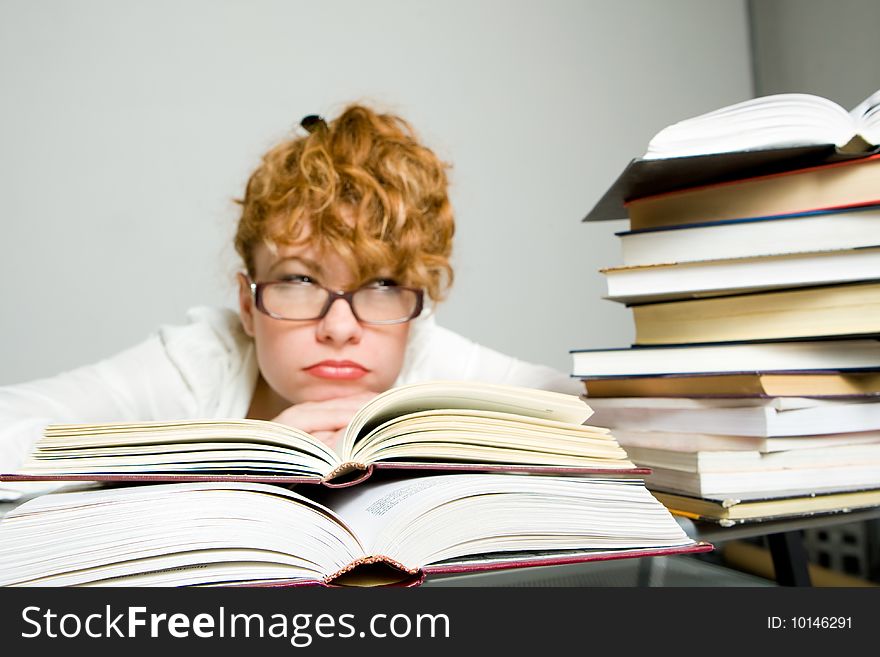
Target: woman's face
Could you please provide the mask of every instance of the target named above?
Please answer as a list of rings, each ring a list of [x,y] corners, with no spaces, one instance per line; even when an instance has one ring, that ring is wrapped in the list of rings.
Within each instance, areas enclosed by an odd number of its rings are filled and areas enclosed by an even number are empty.
[[[242,323],[246,332],[254,338],[259,368],[264,379],[276,394],[291,404],[307,401],[319,401],[362,393],[380,393],[391,387],[401,370],[410,324],[374,325],[359,323],[346,300],[337,299],[320,320],[292,321],[273,318],[255,309],[247,278],[239,274],[239,298]],[[279,246],[274,254],[266,245],[260,244],[254,250],[254,282],[266,282],[305,276],[331,290],[351,290],[356,284],[348,267],[336,253],[320,253],[310,246]]]

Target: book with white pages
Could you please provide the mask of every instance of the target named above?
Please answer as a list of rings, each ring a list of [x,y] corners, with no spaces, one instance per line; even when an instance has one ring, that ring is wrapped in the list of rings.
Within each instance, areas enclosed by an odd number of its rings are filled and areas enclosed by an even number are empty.
[[[847,399],[856,397],[880,399],[880,370],[852,372],[829,371],[819,372],[776,372],[726,373],[616,377],[586,377],[582,379],[587,398],[648,397],[681,397],[704,398],[750,397],[762,398],[781,397],[801,397]]]
[[[778,491],[762,496],[749,495],[751,499],[744,499],[740,496],[697,496],[654,490],[653,494],[675,515],[716,523],[724,527],[750,522],[762,522],[792,518],[801,518],[829,514],[846,514],[880,505],[880,488],[867,488],[815,493],[809,490]]]
[[[644,154],[632,160],[587,215],[583,221],[619,219],[627,216],[626,204],[633,200],[699,186],[789,171],[827,163],[863,158],[877,152],[880,132],[880,91],[876,91],[849,111],[833,101],[816,95],[799,93],[776,94],[747,100],[678,122],[663,129],[652,138]]]
[[[216,481],[117,487],[44,495],[18,506],[0,522],[0,586],[174,586],[197,585],[304,586],[309,585],[342,586],[416,585],[432,573],[463,572],[708,551],[713,546],[693,541],[639,480],[497,474],[455,474],[369,482],[314,499],[280,486],[251,482]],[[307,487],[312,494],[326,489]]]
[[[784,496],[790,495],[792,490],[802,490],[815,494],[880,487],[880,461],[852,465],[828,467],[820,465],[814,467],[782,468],[775,470],[747,470],[723,472],[686,472],[674,469],[655,468],[645,481],[649,489],[684,493],[695,496],[734,497],[741,499],[761,499],[775,495]]]
[[[737,341],[759,341],[810,340],[880,336],[880,279],[841,284],[766,290],[757,292],[631,305],[635,330],[635,342],[640,345],[709,344]]]
[[[870,246],[859,248],[709,260],[700,260],[606,268],[600,271],[605,277],[608,293],[604,298],[624,304],[633,304],[744,293],[783,288],[817,286],[870,280],[877,277],[880,270],[880,237],[874,237]]]
[[[796,93],[773,94],[750,99],[668,125],[651,139],[643,158],[648,159],[676,158],[705,154],[810,144],[832,144],[841,149],[864,150],[870,146],[880,144],[880,89],[849,110],[829,99],[814,94]]]
[[[778,255],[796,253],[860,248],[877,246],[880,233],[880,207],[872,205],[826,211],[720,221],[703,224],[690,224],[619,232],[623,265],[631,266]]]
[[[595,412],[593,418],[614,430],[653,431],[774,437],[778,436],[817,435],[880,430],[880,402],[873,398],[841,400],[830,400],[807,398],[779,397],[770,399],[754,398],[731,398],[709,399],[679,398],[591,398],[590,402]]]
[[[592,410],[579,396],[514,386],[468,381],[429,381],[395,387],[371,399],[353,416],[336,450],[306,432],[280,423],[246,419],[216,419],[64,425],[49,425],[17,471],[0,474],[0,481],[19,482],[85,480],[145,482],[222,480],[320,484],[331,487],[354,485],[382,469],[476,471],[529,471],[562,474],[639,474],[606,428],[584,425]]]
[[[768,453],[849,445],[870,445],[880,442],[880,431],[869,431],[832,434],[773,437],[653,431],[638,431],[616,430],[615,434],[620,444],[629,452],[634,449],[663,450],[667,452],[674,451],[684,453],[720,451],[751,451],[761,453]]]
[[[877,369],[880,365],[880,341],[871,339],[824,341],[820,340],[755,343],[751,342],[720,344],[659,345],[628,348],[592,349],[571,350],[572,360],[572,376],[587,378],[679,374],[808,371],[852,371]]]
[[[880,440],[871,443],[817,447],[771,452],[762,452],[755,450],[706,451],[685,452],[658,448],[628,447],[627,451],[633,461],[645,467],[705,473],[748,471],[769,471],[815,467],[836,467],[880,463]]]

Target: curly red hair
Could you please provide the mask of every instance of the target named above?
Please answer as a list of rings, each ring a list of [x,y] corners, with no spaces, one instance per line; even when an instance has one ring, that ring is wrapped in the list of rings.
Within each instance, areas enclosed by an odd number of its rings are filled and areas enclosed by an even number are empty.
[[[435,302],[443,298],[454,277],[449,261],[454,233],[454,218],[447,191],[447,165],[418,140],[411,126],[402,118],[355,104],[349,106],[334,120],[316,125],[310,134],[287,140],[268,151],[248,181],[244,198],[236,201],[243,207],[234,243],[249,273],[254,276],[253,248],[259,243],[299,245],[307,244],[338,253],[351,269],[358,282],[389,271],[400,284],[423,288]]]

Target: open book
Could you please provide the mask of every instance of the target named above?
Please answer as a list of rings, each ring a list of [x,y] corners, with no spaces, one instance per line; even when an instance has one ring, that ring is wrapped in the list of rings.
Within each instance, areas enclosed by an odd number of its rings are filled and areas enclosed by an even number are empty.
[[[626,204],[634,200],[678,190],[795,170],[855,158],[863,158],[880,150],[880,89],[850,111],[827,99],[809,94],[779,94],[749,100],[673,124],[656,134],[642,157],[634,158],[585,217],[584,221],[619,219],[627,217]]]
[[[712,550],[712,545],[692,541],[665,508],[636,480],[496,474],[460,474],[426,476],[364,485],[328,494],[324,504],[276,485],[234,482],[201,482],[110,488],[44,495],[22,504],[0,521],[0,585],[70,586],[75,585],[152,586],[205,585],[411,585],[420,583],[426,574],[471,571]]]
[[[819,144],[832,144],[840,150],[859,152],[868,150],[880,144],[880,89],[849,111],[832,101],[816,95],[799,93],[774,94],[744,101],[678,122],[665,128],[655,135],[649,143],[644,159],[657,159],[701,155],[715,153]]]
[[[582,425],[593,411],[577,396],[518,387],[465,381],[436,381],[397,387],[373,398],[353,417],[341,442],[340,454],[303,431],[277,423],[253,420],[204,420],[93,425],[50,425],[18,473],[0,476],[0,480],[204,481],[222,479],[279,483],[324,483],[330,486],[348,486],[368,477],[374,468],[385,468],[554,472],[570,474],[640,474],[607,429]]]

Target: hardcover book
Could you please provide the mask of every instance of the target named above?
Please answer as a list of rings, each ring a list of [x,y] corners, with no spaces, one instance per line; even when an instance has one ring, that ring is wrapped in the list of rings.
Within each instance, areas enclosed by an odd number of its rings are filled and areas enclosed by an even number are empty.
[[[33,586],[113,585],[117,586],[249,585],[254,586],[342,586],[417,585],[426,575],[708,551],[713,546],[693,541],[639,480],[494,474],[458,474],[426,476],[378,483],[374,481],[333,493],[318,501],[279,486],[242,482],[199,482],[113,488],[49,494],[32,499],[10,512],[0,523],[0,585]]]
[[[864,340],[800,341],[752,343],[661,345],[589,350],[572,350],[572,376],[586,378],[669,375],[765,372],[801,372],[833,370],[843,372],[880,369],[880,340]]]
[[[825,164],[865,158],[872,153],[844,153],[831,144],[783,147],[698,155],[687,157],[660,159],[633,158],[595,205],[581,221],[599,221],[624,219],[628,217],[627,204],[633,200],[687,189],[743,179],[760,177],[793,170],[805,169]]]
[[[659,500],[675,515],[716,523],[727,527],[742,523],[778,520],[796,517],[800,518],[823,514],[844,513],[880,505],[880,488],[829,493],[792,495],[786,493],[784,496],[747,500],[730,497],[697,497],[660,491],[653,491],[654,496]]]
[[[602,270],[607,283],[608,295],[604,298],[621,303],[631,304],[726,295],[777,289],[838,284],[870,280],[880,272],[880,247],[861,247],[860,248],[749,257],[608,268]],[[880,237],[870,240],[880,242]]]
[[[880,281],[865,282],[784,290],[774,290],[736,295],[632,305],[637,344],[668,344],[711,343],[733,341],[800,339],[837,337],[872,336],[880,334]]]
[[[328,486],[348,486],[367,478],[374,469],[510,471],[534,471],[570,474],[640,474],[607,429],[583,425],[593,411],[578,396],[518,387],[463,381],[436,381],[396,387],[372,399],[354,416],[345,433],[339,453],[304,432],[282,424],[255,420],[199,420],[168,422],[49,426],[20,470],[0,476],[5,481],[68,480],[135,481],[181,481],[228,480],[279,483],[322,483]]]
[[[859,206],[832,212],[814,212],[791,215],[780,215],[741,220],[736,219],[704,224],[690,224],[616,233],[620,238],[624,266],[631,266],[765,256],[872,247],[880,245],[880,206]]]
[[[644,155],[631,161],[613,184],[587,215],[583,221],[618,219],[627,217],[626,202],[678,190],[808,168],[821,164],[862,158],[877,152],[880,141],[880,114],[877,110],[880,94],[879,90],[848,111],[829,99],[809,94],[777,94],[749,100],[681,121],[661,130],[651,141]]]
[[[761,453],[768,453],[849,445],[868,445],[880,443],[880,430],[812,435],[789,435],[776,437],[653,431],[616,430],[621,445],[627,450],[642,448],[686,453],[718,451],[753,451]]]
[[[694,375],[688,376],[652,376],[590,379],[584,380],[587,397],[764,397],[831,397],[880,396],[880,371],[856,372],[828,372],[748,373]]]
[[[817,466],[766,471],[686,472],[677,469],[655,468],[646,479],[646,485],[652,490],[683,493],[694,496],[735,497],[745,500],[754,500],[776,495],[787,496],[794,489],[816,493],[840,492],[856,488],[880,488],[880,461],[852,465],[831,467]]]
[[[790,490],[800,489],[814,493],[825,493],[856,488],[880,488],[880,444],[875,435],[874,442],[831,445],[764,453],[750,450],[684,452],[660,448],[628,447],[633,461],[653,469],[646,481],[649,488],[659,491],[677,491],[700,497],[749,500],[782,496],[791,497]]]
[[[618,432],[633,431],[643,432],[654,431],[673,433],[769,437],[796,436],[880,431],[880,402],[872,397],[841,400],[783,397],[767,399],[753,398],[625,398],[591,398],[596,420]]]
[[[880,154],[868,157],[721,183],[685,189],[631,200],[626,205],[631,230],[665,226],[692,224],[829,210],[860,205],[875,205],[880,203]]]
[[[827,468],[844,467],[869,463],[880,463],[880,440],[875,437],[874,442],[858,444],[846,444],[771,452],[761,452],[757,450],[699,451],[684,452],[668,449],[629,446],[628,452],[634,461],[646,467],[695,473],[767,472],[771,477],[775,471],[822,467]]]

